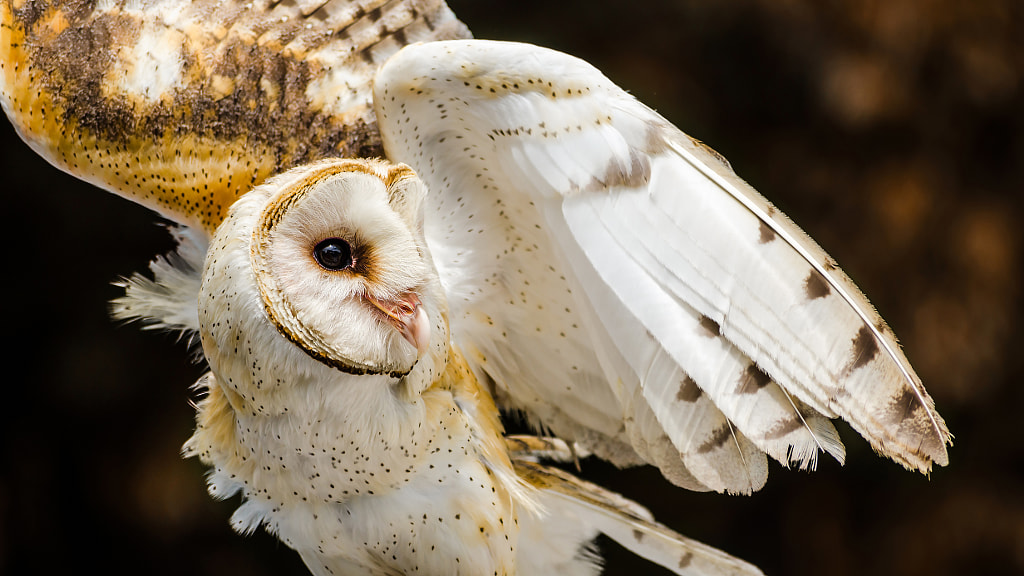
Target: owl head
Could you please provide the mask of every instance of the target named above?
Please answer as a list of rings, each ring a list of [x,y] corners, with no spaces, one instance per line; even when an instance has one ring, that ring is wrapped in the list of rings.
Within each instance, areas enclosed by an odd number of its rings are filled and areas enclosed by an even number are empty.
[[[393,380],[419,374],[428,383],[447,357],[448,333],[445,301],[422,233],[422,206],[427,188],[407,166],[367,160],[330,160],[301,167],[267,181],[238,200],[216,232],[207,255],[199,301],[199,316],[204,350],[215,372],[240,392],[236,380],[254,383],[256,388],[316,372],[374,375]]]

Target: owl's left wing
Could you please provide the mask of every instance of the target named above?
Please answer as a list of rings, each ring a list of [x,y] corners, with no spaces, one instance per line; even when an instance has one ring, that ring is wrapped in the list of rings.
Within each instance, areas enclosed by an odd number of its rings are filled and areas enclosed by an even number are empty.
[[[383,66],[374,84],[375,107],[388,158],[410,164],[431,188],[425,222],[428,241],[449,296],[453,337],[471,359],[479,376],[493,380],[500,403],[622,465],[639,460],[655,464],[674,482],[691,488],[749,492],[762,486],[766,475],[764,452],[787,465],[813,466],[818,449],[842,459],[844,452],[829,418],[847,419],[877,450],[909,468],[927,472],[934,462],[944,466],[949,433],[888,327],[829,256],[732,171],[724,160],[621,90],[588,64],[560,53],[528,45],[477,41],[452,41],[407,47]]]

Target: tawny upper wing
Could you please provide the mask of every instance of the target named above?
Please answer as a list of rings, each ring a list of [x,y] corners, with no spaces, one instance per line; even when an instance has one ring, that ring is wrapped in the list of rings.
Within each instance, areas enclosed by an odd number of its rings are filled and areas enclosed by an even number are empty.
[[[381,156],[382,152],[370,101],[370,83],[379,65],[404,45],[416,41],[469,37],[468,31],[441,0],[55,0],[0,0],[0,104],[23,139],[46,159],[67,172],[151,208],[175,221],[211,232],[236,198],[265,178],[297,164],[332,156],[355,157]]]

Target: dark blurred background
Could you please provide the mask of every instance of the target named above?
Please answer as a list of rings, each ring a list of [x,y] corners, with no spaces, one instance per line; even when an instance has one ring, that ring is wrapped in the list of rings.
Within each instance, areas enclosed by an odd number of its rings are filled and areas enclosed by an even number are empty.
[[[693,493],[673,488],[651,469],[619,470],[584,460],[583,476],[637,499],[673,528],[760,565],[768,575],[1024,574],[1024,473],[1021,309],[1021,219],[1024,187],[1024,4],[1018,0],[863,0],[690,0],[455,2],[452,6],[479,38],[523,40],[582,56],[683,129],[728,157],[737,171],[821,243],[863,289],[897,333],[956,437],[949,465],[925,479],[875,456],[864,441],[841,425],[849,454],[845,468],[826,460],[813,475],[773,467],[766,488],[750,498]],[[0,120],[0,186],[5,204],[3,305],[9,372],[3,394],[0,478],[0,573],[23,574],[92,571],[114,574],[307,574],[296,554],[263,533],[246,539],[231,533],[227,520],[238,501],[214,502],[205,494],[202,465],[177,455],[193,426],[189,386],[201,373],[182,341],[109,321],[106,302],[120,294],[109,282],[144,267],[172,244],[152,213],[74,180],[43,163]],[[605,542],[609,574],[659,573]]]

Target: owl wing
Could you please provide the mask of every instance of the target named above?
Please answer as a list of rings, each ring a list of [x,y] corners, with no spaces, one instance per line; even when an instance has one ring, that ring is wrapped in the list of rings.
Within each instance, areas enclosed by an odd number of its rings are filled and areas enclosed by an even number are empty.
[[[622,465],[642,461],[657,465],[670,480],[689,488],[749,492],[762,486],[766,476],[765,454],[787,465],[813,466],[819,450],[843,460],[844,450],[829,419],[839,417],[849,422],[876,450],[908,468],[928,472],[933,464],[946,465],[949,433],[891,331],[852,282],[823,250],[732,171],[724,160],[624,92],[588,64],[566,55],[529,45],[479,41],[451,41],[407,47],[383,66],[374,83],[375,107],[387,157],[411,165],[430,188],[425,224],[428,243],[449,297],[453,337],[471,360],[479,377],[490,380],[503,407],[521,410],[534,422]]]
[[[78,177],[154,209],[169,219],[211,232],[237,197],[269,176],[293,166],[326,157],[369,157],[382,155],[372,110],[370,84],[378,66],[408,42],[465,37],[470,34],[441,0],[54,0],[0,0],[0,104],[23,139],[52,164]]]

